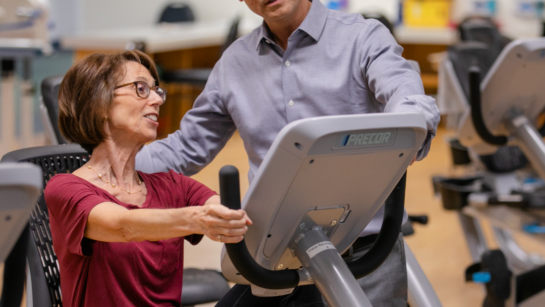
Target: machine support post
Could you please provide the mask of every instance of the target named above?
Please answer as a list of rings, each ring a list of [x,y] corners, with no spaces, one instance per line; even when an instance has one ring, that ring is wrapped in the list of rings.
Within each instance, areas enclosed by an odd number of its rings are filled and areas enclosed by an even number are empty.
[[[425,307],[443,307],[431,284],[424,273],[414,255],[405,241],[404,246],[405,251],[408,281],[408,299],[410,306]]]
[[[373,307],[344,261],[341,257],[336,249],[320,227],[316,226],[310,230],[300,235],[293,246],[296,255],[308,272],[330,307]]]
[[[542,137],[531,122],[529,121],[527,117],[521,114],[518,114],[513,111],[508,125],[517,140],[517,143],[541,178],[545,180],[545,144]]]

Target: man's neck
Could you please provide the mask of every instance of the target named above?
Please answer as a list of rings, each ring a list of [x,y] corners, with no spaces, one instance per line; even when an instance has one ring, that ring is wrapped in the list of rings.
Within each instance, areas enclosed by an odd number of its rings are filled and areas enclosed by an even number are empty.
[[[272,35],[274,40],[282,49],[287,50],[288,40],[291,35],[302,23],[310,10],[312,3],[309,1],[301,1],[299,7],[297,7],[293,15],[288,18],[280,20],[265,20],[266,23]]]

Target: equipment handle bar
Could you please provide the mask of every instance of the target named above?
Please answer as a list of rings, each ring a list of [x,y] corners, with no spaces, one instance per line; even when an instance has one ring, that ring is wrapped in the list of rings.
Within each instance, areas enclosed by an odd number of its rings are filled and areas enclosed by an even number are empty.
[[[299,283],[299,275],[297,270],[292,270],[274,271],[266,269],[259,265],[250,254],[243,238],[239,243],[229,244],[225,244],[228,255],[238,272],[251,283],[257,286],[268,289],[286,289],[296,287]],[[231,209],[236,210],[241,209],[239,179],[239,173],[236,167],[229,165],[223,167],[220,171],[220,193],[221,203]]]
[[[507,144],[507,138],[504,136],[495,136],[489,131],[484,122],[482,111],[481,101],[480,80],[480,70],[477,66],[473,66],[470,68],[469,77],[470,103],[471,109],[471,117],[476,131],[480,138],[487,143],[499,146]]]
[[[368,253],[356,260],[346,264],[357,280],[369,274],[382,264],[392,250],[400,234],[403,216],[406,180],[406,172],[396,186],[386,201],[384,219],[380,233]],[[284,289],[296,287],[299,283],[299,275],[297,270],[272,271],[264,268],[257,263],[250,254],[243,239],[240,243],[225,244],[227,252],[233,264],[240,274],[251,283],[257,286],[268,289]],[[236,210],[241,208],[240,198],[239,175],[237,168],[229,165],[223,167],[220,171],[220,191],[221,203],[231,209]]]
[[[356,279],[361,278],[369,274],[382,264],[389,255],[393,248],[400,234],[404,211],[404,205],[406,181],[406,172],[400,180],[388,198],[385,203],[385,210],[384,217],[381,229],[377,238],[369,251],[360,258],[354,261],[346,263]]]

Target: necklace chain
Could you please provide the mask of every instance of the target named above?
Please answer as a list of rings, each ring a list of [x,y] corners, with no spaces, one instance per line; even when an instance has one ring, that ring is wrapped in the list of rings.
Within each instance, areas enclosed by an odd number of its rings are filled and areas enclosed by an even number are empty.
[[[107,184],[110,184],[110,181],[104,179],[100,173],[90,166],[88,164],[87,168],[92,170],[96,173],[97,173],[99,179]],[[142,192],[142,188],[140,186],[140,189],[138,191],[132,192],[126,190],[112,183],[111,186],[115,188],[117,187],[118,188],[123,191],[127,192],[129,195],[134,194],[141,192]],[[138,181],[138,185],[141,186],[142,182],[139,178]],[[136,171],[135,172],[138,179],[138,175]]]

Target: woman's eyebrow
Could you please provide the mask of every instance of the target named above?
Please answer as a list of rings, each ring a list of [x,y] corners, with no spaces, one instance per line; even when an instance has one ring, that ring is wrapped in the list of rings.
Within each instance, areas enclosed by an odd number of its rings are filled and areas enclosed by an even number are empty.
[[[149,82],[150,80],[143,76],[137,76],[136,79],[136,81],[143,81],[147,83],[151,86],[155,86],[155,80],[153,80],[153,78],[151,83]]]

